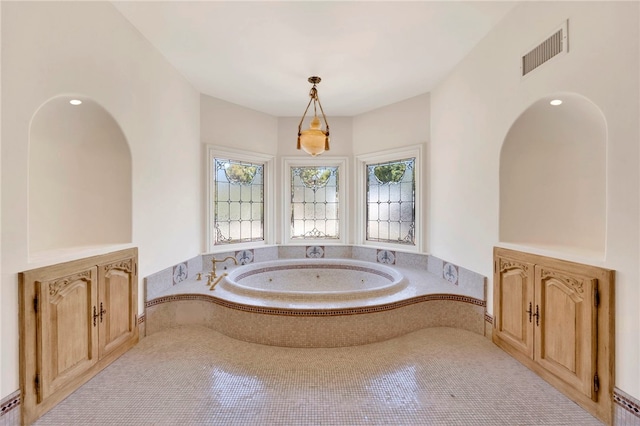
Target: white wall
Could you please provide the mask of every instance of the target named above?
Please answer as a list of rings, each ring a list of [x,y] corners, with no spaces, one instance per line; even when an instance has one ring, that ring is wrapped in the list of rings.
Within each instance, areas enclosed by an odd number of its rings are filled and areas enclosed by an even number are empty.
[[[38,108],[48,100],[60,94],[78,94],[93,99],[107,110],[120,126],[129,144],[132,158],[132,245],[139,247],[139,276],[143,277],[200,253],[203,248],[201,185],[202,168],[199,132],[199,95],[129,23],[109,3],[81,2],[2,2],[2,165],[2,223],[2,247],[13,248],[2,252],[0,291],[0,340],[2,347],[0,358],[0,399],[18,389],[18,297],[17,272],[27,269],[109,251],[117,247],[68,252],[37,262],[28,262],[27,164],[30,121]],[[141,287],[139,291],[141,313],[143,292]]]
[[[523,2],[501,21],[432,93],[430,182],[431,186],[429,237],[431,253],[492,278],[492,247],[498,243],[499,171],[500,149],[510,126],[529,105],[548,94],[558,92],[574,92],[587,97],[601,109],[607,122],[607,229],[606,256],[604,261],[578,255],[535,249],[528,251],[616,269],[616,386],[636,398],[640,398],[640,287],[638,282],[639,242],[639,134],[638,123],[639,63],[638,2]],[[519,57],[547,36],[569,18],[570,53],[544,65],[523,79],[519,77]],[[490,282],[488,300],[492,312],[492,287]]]
[[[422,251],[429,252],[428,235],[430,231],[428,226],[429,206],[429,147],[431,119],[431,94],[427,93],[353,117],[353,150],[355,156],[370,153],[415,145],[423,145],[423,155],[422,162],[423,166],[422,181],[422,231],[418,230],[422,239]]]
[[[8,351],[14,346],[5,344],[5,327],[6,323],[3,319],[5,315],[3,311],[8,310],[12,310],[11,314],[15,314],[15,309],[4,309],[5,304],[9,306],[11,302],[5,302],[5,293],[3,290],[4,286],[2,278],[2,239],[0,236],[0,381],[4,382],[6,380],[5,375],[5,371],[9,371],[8,366],[8,362],[13,362],[14,358],[9,359],[5,354],[5,351]],[[4,62],[1,53],[4,40],[7,40],[3,36],[3,2],[0,2],[0,94],[3,94],[3,79],[2,66]],[[2,176],[2,144],[3,138],[1,129],[4,117],[2,114],[2,108],[3,102],[0,101],[0,176]],[[2,231],[2,186],[0,180],[0,231]],[[3,398],[10,393],[9,386],[5,389],[0,384],[0,398]],[[14,327],[14,324],[10,324],[9,327]],[[15,339],[10,342],[15,344]],[[17,300],[13,303],[17,304]],[[11,349],[12,352],[16,351]]]
[[[600,260],[604,258],[605,252],[606,218],[606,122],[599,109],[587,99],[563,93],[543,98],[527,109],[516,121],[507,134],[501,151],[500,168],[500,241],[545,247],[575,253],[582,253]],[[564,100],[560,106],[549,105],[552,98]]]
[[[275,194],[276,242],[281,243],[285,187],[283,187],[285,180],[282,174],[282,157],[298,157],[311,158],[304,151],[296,149],[297,129],[301,117],[283,117],[277,118],[208,96],[201,95],[201,137],[203,142],[227,147],[268,154],[276,156]],[[349,175],[347,191],[348,195],[355,195],[355,173],[352,160],[355,155],[417,144],[426,144],[429,138],[430,94],[424,94],[354,117],[327,117],[330,128],[330,150],[315,158],[319,162],[328,157],[349,157]],[[355,243],[355,215],[347,215],[348,243]],[[348,196],[346,210],[352,212],[354,197]],[[310,118],[308,114],[302,128],[308,128]]]
[[[264,154],[275,157],[277,150],[278,121],[276,117],[209,96],[201,94],[200,122],[201,128],[201,141],[203,145],[202,156],[204,161],[208,161],[208,154],[206,150],[206,144],[225,147],[245,153]],[[273,209],[269,199],[265,205],[265,220],[269,222],[269,217],[273,215]],[[265,228],[264,238],[266,243],[272,243],[274,230]],[[203,162],[202,182],[206,182],[209,178],[207,168]],[[204,221],[208,220],[207,204],[203,202],[202,211]],[[205,183],[201,188],[204,201],[208,199],[206,191],[208,187]],[[274,181],[267,178],[265,182],[265,186]],[[267,196],[271,188],[266,191]],[[277,164],[274,165],[277,170]]]
[[[357,116],[353,120],[353,148],[354,156],[401,147],[420,144],[427,146],[430,136],[430,93],[425,93],[394,104],[379,108]]]
[[[201,109],[200,113],[201,133],[201,139],[203,143],[223,146],[236,149],[272,155],[276,155],[278,148],[278,119],[273,116],[205,95],[201,95]]]
[[[62,96],[49,101],[39,109],[32,119],[29,138],[28,184],[29,188],[28,209],[29,256],[33,260],[36,254],[56,249],[131,242],[131,157],[128,144],[121,130],[115,121],[100,105],[85,99],[81,105],[74,106],[69,103],[70,97]]]

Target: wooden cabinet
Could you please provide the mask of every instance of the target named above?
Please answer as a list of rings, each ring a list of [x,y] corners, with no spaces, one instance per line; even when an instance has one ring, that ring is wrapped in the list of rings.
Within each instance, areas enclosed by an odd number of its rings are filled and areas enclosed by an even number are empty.
[[[99,357],[102,358],[133,339],[137,339],[137,323],[136,319],[137,307],[137,277],[135,273],[137,268],[137,260],[133,257],[127,257],[120,260],[98,264],[99,299],[97,309],[99,316]]]
[[[36,294],[33,300],[33,310],[36,315],[36,335],[40,337],[36,343],[36,376],[34,384],[38,403],[44,401],[94,366],[97,361],[98,347],[98,329],[92,325],[92,309],[97,306],[97,268],[93,267],[83,270],[77,270],[68,275],[35,281]]]
[[[613,292],[614,274],[611,270],[499,248],[494,248],[494,324],[493,341],[526,365],[601,420],[610,423],[612,418],[613,366],[614,361],[613,342]]]
[[[137,321],[137,249],[129,249],[108,254],[27,271],[20,274],[20,380],[22,396],[22,424],[29,424],[39,417],[135,344],[138,340]]]

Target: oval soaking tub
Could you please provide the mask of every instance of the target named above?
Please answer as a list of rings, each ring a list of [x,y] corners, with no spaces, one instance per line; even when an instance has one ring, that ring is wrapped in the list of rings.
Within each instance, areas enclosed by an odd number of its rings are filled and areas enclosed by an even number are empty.
[[[230,292],[241,295],[262,298],[287,300],[322,301],[371,298],[393,294],[402,290],[407,286],[407,280],[401,273],[385,265],[349,259],[289,259],[248,264],[231,271],[218,285]]]

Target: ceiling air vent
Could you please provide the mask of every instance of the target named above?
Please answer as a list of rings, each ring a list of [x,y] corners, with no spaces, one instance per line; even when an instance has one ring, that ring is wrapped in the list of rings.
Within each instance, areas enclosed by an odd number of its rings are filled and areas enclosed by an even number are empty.
[[[521,63],[522,76],[526,75],[541,65],[558,55],[567,53],[568,49],[568,21],[564,21],[561,27],[555,31],[552,35],[522,56]]]

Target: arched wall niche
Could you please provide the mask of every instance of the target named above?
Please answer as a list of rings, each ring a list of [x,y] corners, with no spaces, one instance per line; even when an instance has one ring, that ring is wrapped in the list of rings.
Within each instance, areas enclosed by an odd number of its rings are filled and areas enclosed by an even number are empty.
[[[44,103],[36,112],[31,121],[29,140],[29,178],[28,193],[29,253],[30,257],[53,253],[59,250],[70,250],[115,244],[130,243],[132,239],[132,167],[130,150],[126,138],[114,118],[98,103],[85,97],[71,96],[58,96]],[[83,104],[75,106],[70,104],[70,99],[79,99]]]
[[[604,258],[606,238],[606,153],[607,131],[605,118],[600,109],[592,102],[583,96],[572,93],[558,93],[546,97],[535,102],[518,117],[509,130],[502,147],[500,161],[500,241],[509,243],[583,255],[600,259]],[[561,99],[563,104],[556,106],[549,104],[552,99]]]

